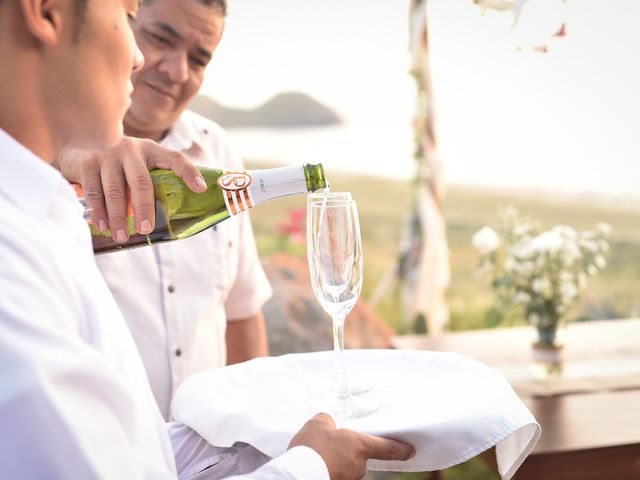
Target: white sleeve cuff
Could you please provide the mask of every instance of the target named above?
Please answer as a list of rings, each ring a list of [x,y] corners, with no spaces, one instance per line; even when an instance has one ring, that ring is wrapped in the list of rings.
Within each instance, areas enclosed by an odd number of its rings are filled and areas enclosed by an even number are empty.
[[[329,473],[326,465],[320,455],[311,448],[303,446],[299,446],[291,449],[282,455],[272,460],[258,469],[248,477],[257,479],[266,478],[280,478],[288,480],[330,480]]]

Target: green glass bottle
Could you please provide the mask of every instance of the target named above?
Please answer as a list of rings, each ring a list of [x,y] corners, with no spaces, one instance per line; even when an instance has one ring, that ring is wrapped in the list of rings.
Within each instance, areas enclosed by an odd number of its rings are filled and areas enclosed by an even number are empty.
[[[247,171],[224,171],[220,169],[198,167],[209,187],[204,193],[196,193],[190,190],[182,180],[169,170],[155,169],[150,171],[154,187],[156,203],[155,229],[147,235],[137,233],[132,212],[128,218],[130,239],[121,245],[111,238],[111,231],[101,232],[89,222],[95,253],[104,253],[190,237],[234,215],[263,202],[292,194],[310,192],[327,187],[322,164],[308,165]],[[89,219],[86,211],[85,218]]]

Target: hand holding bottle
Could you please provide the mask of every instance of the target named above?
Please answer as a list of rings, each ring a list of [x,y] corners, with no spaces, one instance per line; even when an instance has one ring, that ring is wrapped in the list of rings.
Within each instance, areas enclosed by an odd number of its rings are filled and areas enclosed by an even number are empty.
[[[128,216],[129,200],[135,214],[136,229],[141,233],[149,233],[155,229],[155,202],[153,185],[149,170],[153,168],[161,168],[171,170],[186,183],[191,190],[198,193],[206,190],[207,186],[200,172],[184,154],[161,147],[151,140],[124,137],[120,144],[113,148],[102,151],[92,151],[72,149],[63,149],[57,156],[53,164],[69,182],[80,184],[83,188],[88,209],[90,209],[92,222],[102,232],[110,230],[113,240],[121,244],[129,239]]]
[[[151,232],[142,233],[138,226],[140,222],[137,215],[134,219],[133,208],[129,211],[126,224],[128,237],[124,243],[114,241],[110,230],[100,230],[92,220],[89,226],[93,238],[93,248],[95,253],[104,253],[187,238],[203,231],[258,204],[287,195],[314,191],[326,186],[322,165],[307,165],[247,171],[231,170],[199,166],[198,169],[204,178],[207,188],[205,192],[194,192],[175,172],[165,169],[154,169],[149,172],[153,186],[155,202],[155,227]],[[85,211],[85,219],[90,220],[91,215]],[[84,198],[84,192],[78,191],[79,197]]]

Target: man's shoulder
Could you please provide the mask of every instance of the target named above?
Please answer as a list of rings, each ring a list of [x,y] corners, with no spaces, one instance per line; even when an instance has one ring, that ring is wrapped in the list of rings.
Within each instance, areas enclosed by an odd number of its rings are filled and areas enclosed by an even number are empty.
[[[43,220],[35,218],[10,203],[0,199],[0,284],[8,279],[13,283],[24,284],[42,282],[46,284],[57,285],[60,281],[60,261],[51,249],[51,243],[57,241],[59,232],[46,228]]]
[[[203,132],[214,137],[227,137],[227,135],[223,128],[216,122],[193,111],[186,109],[181,113],[180,120],[186,123],[191,127],[194,128],[200,132]]]
[[[39,244],[43,243],[43,237],[39,234],[42,226],[41,222],[36,219],[23,210],[15,206],[12,202],[0,197],[0,246],[6,247],[7,245],[22,246],[21,250],[26,250],[29,245],[34,243]]]
[[[224,168],[233,169],[244,168],[242,161],[234,147],[228,134],[219,124],[212,120],[189,110],[185,110],[182,114],[180,120],[187,125],[192,139],[197,139],[197,143],[205,150],[208,151],[215,164]]]

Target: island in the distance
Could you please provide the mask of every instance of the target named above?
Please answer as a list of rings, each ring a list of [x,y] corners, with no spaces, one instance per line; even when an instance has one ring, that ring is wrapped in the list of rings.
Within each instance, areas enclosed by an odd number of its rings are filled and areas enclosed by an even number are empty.
[[[239,109],[223,106],[208,96],[200,95],[196,96],[189,107],[193,111],[213,120],[225,128],[299,128],[325,126],[341,124],[342,120],[338,114],[305,93],[287,92],[276,95],[263,104],[253,109]]]

